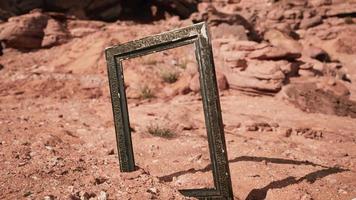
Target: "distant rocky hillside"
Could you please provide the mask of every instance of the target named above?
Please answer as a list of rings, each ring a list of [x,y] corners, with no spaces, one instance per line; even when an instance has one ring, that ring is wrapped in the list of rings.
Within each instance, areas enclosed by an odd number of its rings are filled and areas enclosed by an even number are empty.
[[[51,11],[62,12],[73,15],[81,19],[91,19],[107,21],[114,21],[118,19],[125,19],[148,20],[163,18],[167,15],[177,15],[183,18],[188,18],[190,14],[196,11],[196,6],[199,0],[154,0],[150,1],[142,0],[82,0],[78,1],[68,0],[8,0],[4,1],[0,1],[0,20],[6,20],[12,16],[24,14],[34,9],[39,8],[45,11]]]

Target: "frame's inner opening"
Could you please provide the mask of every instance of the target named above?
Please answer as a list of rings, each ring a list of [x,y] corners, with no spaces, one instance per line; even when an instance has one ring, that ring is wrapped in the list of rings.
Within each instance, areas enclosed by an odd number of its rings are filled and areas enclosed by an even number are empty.
[[[135,160],[137,166],[146,170],[151,174],[158,177],[162,181],[167,183],[179,189],[200,188],[214,188],[213,177],[211,169],[211,163],[204,116],[204,112],[200,92],[198,65],[196,61],[194,44],[192,44],[160,52],[122,61],[129,115]]]

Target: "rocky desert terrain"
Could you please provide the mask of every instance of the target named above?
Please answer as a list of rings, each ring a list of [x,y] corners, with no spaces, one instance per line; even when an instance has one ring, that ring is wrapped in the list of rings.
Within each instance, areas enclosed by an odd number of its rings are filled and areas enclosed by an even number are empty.
[[[212,188],[213,184],[208,146],[200,92],[199,75],[194,53],[194,46],[190,45],[125,61],[123,65],[137,171],[130,173],[120,173],[104,50],[108,47],[206,20],[210,27],[234,196],[238,200],[327,200],[351,200],[356,198],[356,0],[230,0],[197,1],[171,0],[166,2],[158,0],[149,5],[139,4],[145,12],[133,11],[133,5],[118,1],[70,1],[16,1],[0,2],[0,199],[68,199],[72,200],[141,199],[191,199],[180,194],[179,189]],[[137,13],[143,14],[136,18]]]

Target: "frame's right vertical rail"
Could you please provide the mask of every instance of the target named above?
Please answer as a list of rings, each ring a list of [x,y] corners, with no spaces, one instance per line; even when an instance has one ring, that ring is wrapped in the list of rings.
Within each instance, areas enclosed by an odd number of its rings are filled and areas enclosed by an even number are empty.
[[[209,148],[211,157],[214,180],[215,187],[216,187],[223,199],[233,199],[233,193],[226,147],[224,132],[218,88],[216,79],[212,48],[209,35],[209,31],[205,23],[202,27],[200,36],[196,42],[196,52],[197,60],[199,65],[201,90],[206,124],[209,143]]]

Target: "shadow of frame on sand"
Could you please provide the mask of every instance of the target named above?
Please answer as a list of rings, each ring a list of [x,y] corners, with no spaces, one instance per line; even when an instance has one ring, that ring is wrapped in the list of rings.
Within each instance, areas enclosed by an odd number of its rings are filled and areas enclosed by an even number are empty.
[[[273,181],[264,187],[251,190],[247,196],[245,200],[262,200],[266,198],[268,190],[273,189],[278,189],[286,187],[290,185],[297,184],[305,180],[312,184],[317,180],[325,177],[332,174],[341,173],[346,171],[350,171],[349,169],[345,169],[337,167],[330,167],[318,164],[308,161],[300,161],[287,159],[277,158],[260,157],[246,156],[242,156],[229,160],[230,165],[232,163],[244,161],[259,162],[263,161],[269,163],[281,164],[298,165],[307,165],[317,167],[321,167],[325,169],[318,170],[305,175],[305,176],[299,178],[291,176],[277,181]],[[200,172],[207,172],[211,170],[211,163],[202,169],[196,169],[192,168],[187,170],[176,172],[165,176],[159,177],[160,180],[166,182],[171,182],[173,179],[173,177],[177,177],[186,174]]]

